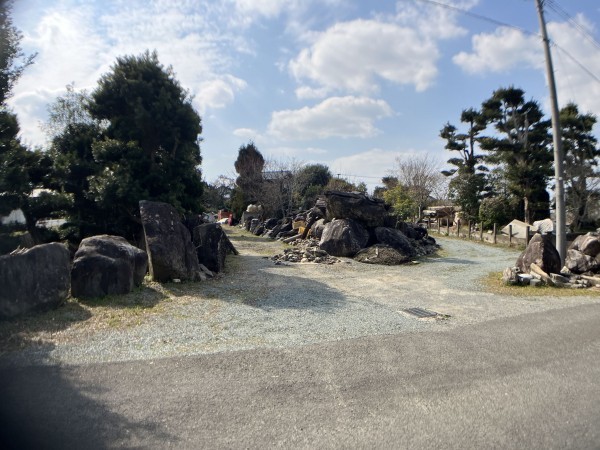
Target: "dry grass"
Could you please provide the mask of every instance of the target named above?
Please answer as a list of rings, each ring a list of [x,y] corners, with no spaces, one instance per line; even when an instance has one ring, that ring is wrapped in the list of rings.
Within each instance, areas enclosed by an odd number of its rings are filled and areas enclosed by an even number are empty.
[[[483,284],[489,292],[501,295],[507,295],[519,297],[579,297],[600,296],[600,289],[596,288],[581,289],[563,288],[544,285],[535,286],[507,285],[502,281],[502,272],[491,272],[483,280]]]
[[[82,299],[70,298],[57,309],[41,313],[37,313],[5,321],[0,321],[0,353],[19,349],[32,345],[41,345],[72,341],[83,335],[90,335],[102,330],[123,328],[140,325],[152,316],[163,313],[169,304],[178,294],[171,289],[174,284],[159,284],[146,279],[141,287],[126,295],[113,295],[97,299]]]
[[[113,295],[95,299],[82,299],[70,298],[57,309],[4,321],[0,321],[0,354],[34,345],[48,345],[71,342],[104,330],[119,329],[138,326],[146,322],[154,316],[166,314],[176,314],[177,307],[201,299],[211,300],[211,294],[202,293],[198,283],[162,283],[152,282],[148,275],[141,287],[126,295]],[[286,245],[280,242],[268,240],[232,226],[226,231],[235,247],[243,254],[249,251],[255,255],[272,256]],[[228,257],[225,277],[230,277],[244,269],[240,258]],[[201,284],[218,282],[219,278]],[[249,289],[246,296],[255,290]]]

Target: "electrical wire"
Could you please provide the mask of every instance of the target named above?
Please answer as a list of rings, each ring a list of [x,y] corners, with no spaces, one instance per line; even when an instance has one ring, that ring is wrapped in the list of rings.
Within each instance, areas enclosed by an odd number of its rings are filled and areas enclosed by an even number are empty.
[[[522,32],[528,35],[540,37],[540,34],[535,32],[530,31],[521,27],[504,22],[482,15],[474,13],[463,8],[433,0],[416,0],[421,2],[430,4],[450,10],[458,12],[464,15],[468,16],[500,26],[511,28]]]
[[[533,32],[526,29],[485,16],[471,12],[463,8],[433,0],[416,0],[418,1],[461,13],[462,14],[500,26],[511,28],[519,31],[530,36],[535,36],[541,39],[541,34]],[[557,14],[561,15],[565,20],[579,31],[600,50],[600,44],[579,24],[563,9],[553,0],[544,0],[544,4],[548,4]],[[551,41],[552,45],[563,53],[592,78],[600,83],[600,77],[598,77],[566,50],[561,47],[555,42]]]
[[[600,44],[588,31],[585,27],[584,27],[557,3],[553,0],[545,0],[545,3],[558,15],[569,23],[573,27],[580,32],[582,36],[586,39],[600,51]]]

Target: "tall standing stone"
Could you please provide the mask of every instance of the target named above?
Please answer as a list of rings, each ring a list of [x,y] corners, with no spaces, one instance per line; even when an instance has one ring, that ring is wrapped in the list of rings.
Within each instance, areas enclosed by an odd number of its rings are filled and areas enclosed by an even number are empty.
[[[543,234],[536,233],[531,239],[526,248],[517,259],[516,266],[524,273],[529,273],[532,262],[540,267],[545,273],[560,273],[561,267],[561,259],[559,254],[551,239],[551,235],[547,234]]]
[[[146,245],[149,261],[149,271],[153,280],[161,282],[170,281],[174,279],[187,280],[196,280],[201,278],[198,258],[188,230],[183,224],[179,215],[173,206],[166,203],[141,200],[140,205],[140,213],[145,236]]]

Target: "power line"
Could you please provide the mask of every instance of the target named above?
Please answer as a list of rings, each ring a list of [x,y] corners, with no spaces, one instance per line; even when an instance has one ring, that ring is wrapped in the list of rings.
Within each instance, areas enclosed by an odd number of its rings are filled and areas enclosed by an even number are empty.
[[[595,46],[600,51],[600,43],[590,34],[586,28],[582,26],[579,22],[575,20],[572,16],[553,0],[545,0],[548,5],[554,12],[565,20],[573,27],[582,34],[582,36]]]
[[[600,77],[597,76],[587,68],[579,61],[572,55],[553,41],[552,40],[552,45],[563,53],[577,65],[591,77],[597,81],[599,84],[600,82]]]
[[[540,37],[539,33],[533,32],[518,26],[497,20],[490,17],[471,12],[471,11],[452,5],[433,0],[416,0],[421,2],[430,4],[450,10],[458,12],[464,15],[468,16],[500,26],[511,28],[522,32],[528,35],[536,36]]]
[[[471,12],[463,8],[433,0],[416,0],[418,1],[461,13],[462,14],[500,26],[511,28],[519,31],[530,36],[535,36],[541,39],[541,35],[523,28],[485,16]],[[574,27],[596,46],[600,51],[600,44],[579,24],[563,9],[553,0],[545,0],[553,10],[563,17],[570,25]],[[563,53],[592,78],[600,83],[600,77],[597,76],[567,51],[558,45],[555,41],[551,41],[552,45]]]

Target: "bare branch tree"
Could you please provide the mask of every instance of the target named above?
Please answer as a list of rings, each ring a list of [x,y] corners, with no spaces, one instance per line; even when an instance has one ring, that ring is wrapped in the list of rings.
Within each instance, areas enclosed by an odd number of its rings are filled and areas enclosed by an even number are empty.
[[[443,191],[445,180],[440,170],[440,163],[427,154],[421,156],[396,158],[396,167],[392,172],[402,186],[407,189],[418,207],[417,215],[419,219],[423,209],[430,203],[432,195],[436,195]]]

